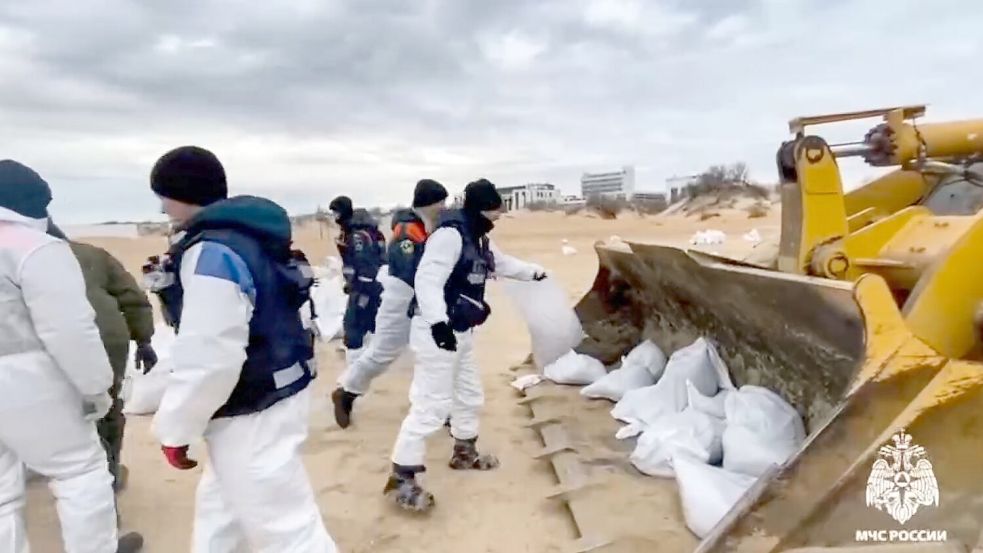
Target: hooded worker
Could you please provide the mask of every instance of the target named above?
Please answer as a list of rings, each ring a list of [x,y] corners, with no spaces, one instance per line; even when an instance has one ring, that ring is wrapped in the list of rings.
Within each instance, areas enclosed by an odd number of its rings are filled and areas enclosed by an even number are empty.
[[[112,406],[109,391],[114,377],[94,320],[79,263],[66,243],[46,234],[51,191],[47,183],[33,170],[15,161],[1,160],[0,165],[0,542],[9,553],[26,553],[29,549],[22,512],[25,500],[24,466],[47,478],[57,504],[64,546],[68,553],[136,552],[144,542],[139,534],[131,534],[118,541],[117,520],[111,476],[94,421],[103,418]]]
[[[415,186],[412,209],[397,210],[392,219],[392,233],[386,252],[387,257],[388,277],[385,281],[379,309],[374,324],[375,332],[372,340],[361,355],[351,364],[338,380],[338,388],[331,394],[336,422],[342,428],[347,428],[351,421],[351,415],[355,399],[367,392],[371,381],[383,373],[392,362],[396,360],[408,344],[410,331],[409,307],[414,295],[413,287],[416,270],[423,253],[424,244],[428,234],[435,226],[439,215],[444,208],[448,194],[444,186],[432,179],[422,179]]]
[[[165,263],[169,284],[156,290],[177,331],[172,353],[172,376],[153,423],[167,461],[177,469],[189,470],[198,464],[187,456],[189,445],[204,437],[210,460],[199,482],[191,550],[196,553],[229,553],[242,550],[333,553],[337,549],[325,528],[300,454],[307,435],[313,349],[298,309],[307,301],[311,282],[293,262],[290,219],[280,205],[254,196],[227,197],[226,176],[220,161],[209,151],[188,145],[168,152],[153,166],[150,182],[177,231]]]
[[[146,295],[132,275],[108,251],[93,245],[69,240],[57,225],[49,220],[48,234],[68,242],[81,267],[89,302],[95,311],[95,321],[114,373],[113,385],[110,390],[113,405],[106,417],[97,422],[97,428],[107,452],[110,471],[114,478],[114,487],[118,492],[125,485],[127,470],[121,463],[121,454],[125,423],[122,400],[120,394],[125,374],[130,341],[136,342],[135,359],[137,367],[149,371],[157,363],[157,356],[151,344],[154,328],[153,309]]]
[[[466,185],[463,209],[447,211],[441,215],[436,229],[429,237],[415,277],[415,300],[412,312],[410,344],[416,356],[410,395],[411,408],[400,429],[392,454],[393,470],[383,491],[398,505],[409,510],[426,511],[435,504],[434,497],[419,484],[415,476],[424,471],[426,438],[441,428],[449,416],[455,443],[449,465],[455,470],[489,470],[498,466],[498,459],[492,455],[479,453],[476,447],[479,430],[479,414],[484,401],[481,379],[473,351],[474,329],[484,323],[491,311],[485,300],[485,284],[490,275],[519,280],[541,280],[547,277],[542,268],[504,254],[489,240],[488,235],[502,211],[502,199],[491,182],[482,179]]]
[[[344,344],[348,351],[347,357],[349,366],[359,357],[364,350],[366,336],[375,331],[375,320],[380,305],[383,288],[378,279],[378,274],[385,261],[385,238],[378,228],[378,223],[365,209],[353,209],[351,198],[340,196],[331,201],[329,206],[341,231],[336,241],[339,253],[342,259],[345,292],[349,295],[343,320]]]

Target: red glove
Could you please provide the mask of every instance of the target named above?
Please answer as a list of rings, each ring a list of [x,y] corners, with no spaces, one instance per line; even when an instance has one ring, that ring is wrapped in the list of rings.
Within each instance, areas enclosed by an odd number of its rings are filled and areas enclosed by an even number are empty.
[[[197,461],[188,458],[187,453],[190,446],[184,445],[186,446],[174,447],[162,446],[163,453],[170,465],[180,470],[189,470],[194,468],[198,465]]]

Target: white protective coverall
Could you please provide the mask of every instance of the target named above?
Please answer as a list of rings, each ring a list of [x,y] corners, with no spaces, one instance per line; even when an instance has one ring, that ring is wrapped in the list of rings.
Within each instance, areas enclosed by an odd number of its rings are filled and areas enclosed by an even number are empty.
[[[428,237],[425,250],[415,277],[415,290],[420,311],[411,321],[410,345],[415,355],[414,374],[409,394],[411,405],[410,412],[401,425],[391,460],[396,464],[406,466],[424,466],[426,438],[443,427],[449,415],[451,422],[451,433],[455,439],[467,440],[477,437],[479,430],[479,415],[484,399],[481,377],[473,352],[473,329],[463,333],[454,332],[457,341],[456,352],[448,351],[438,347],[431,336],[431,325],[448,321],[444,292],[445,285],[460,257],[463,245],[461,234],[455,228],[441,227]],[[495,276],[530,281],[542,268],[502,253],[492,242],[490,246],[495,262]]]
[[[83,415],[83,398],[106,395],[113,381],[112,371],[95,323],[93,310],[88,301],[80,267],[68,244],[45,234],[46,220],[30,219],[0,207],[0,551],[7,553],[27,553],[28,547],[22,511],[25,503],[24,465],[49,479],[49,486],[56,500],[66,553],[114,553],[117,549],[117,521],[112,477],[94,423]]]
[[[347,359],[347,367],[338,380],[338,384],[348,392],[363,395],[367,393],[371,382],[385,371],[391,363],[397,359],[409,343],[410,329],[409,306],[414,296],[414,289],[401,280],[380,271],[379,280],[384,287],[375,323],[375,333],[366,341],[367,345]]]
[[[198,486],[191,552],[195,553],[283,553],[333,553],[338,550],[325,528],[301,456],[301,447],[307,436],[310,387],[262,411],[248,415],[211,419],[215,412],[227,401],[237,383],[246,356],[255,287],[245,262],[228,247],[212,242],[201,242],[188,249],[182,258],[180,279],[184,290],[181,324],[172,349],[172,375],[154,422],[155,433],[163,446],[178,447],[191,444],[203,436],[210,456]],[[231,268],[225,275],[196,274],[200,261],[202,266]],[[300,367],[291,367],[281,372],[296,372]]]

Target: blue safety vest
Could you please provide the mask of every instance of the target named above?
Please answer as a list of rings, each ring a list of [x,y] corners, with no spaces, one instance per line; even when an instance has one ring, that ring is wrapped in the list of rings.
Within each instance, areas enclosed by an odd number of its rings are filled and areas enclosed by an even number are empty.
[[[495,269],[494,260],[487,235],[477,236],[474,223],[462,210],[450,210],[443,213],[438,221],[437,228],[449,227],[458,231],[462,238],[462,248],[461,253],[445,285],[444,296],[448,311],[449,327],[458,332],[464,332],[484,323],[490,313],[490,308],[485,300],[485,290],[486,282]]]
[[[169,253],[175,278],[173,284],[159,292],[167,317],[175,327],[179,327],[183,302],[183,288],[180,281],[180,266],[183,255],[190,247],[201,242],[213,242],[226,246],[242,259],[249,271],[256,289],[254,309],[250,324],[246,358],[239,379],[228,400],[215,414],[213,418],[244,415],[261,411],[305,389],[314,378],[308,362],[315,356],[310,333],[303,326],[299,312],[300,307],[307,301],[312,280],[285,251],[284,259],[274,259],[274,255],[263,247],[262,241],[238,230],[228,229],[213,229],[197,230],[192,226],[183,239],[173,246]]]

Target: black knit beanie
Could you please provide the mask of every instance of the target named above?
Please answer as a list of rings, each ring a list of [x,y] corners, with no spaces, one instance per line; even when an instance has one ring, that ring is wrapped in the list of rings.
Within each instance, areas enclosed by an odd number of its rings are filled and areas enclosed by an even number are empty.
[[[196,146],[183,146],[170,151],[162,156],[153,167],[150,178],[152,190],[160,196],[193,205],[205,206],[227,198],[228,194],[226,176],[223,166],[212,152]]]
[[[427,179],[418,181],[415,188],[412,207],[416,208],[430,206],[442,202],[449,196],[444,186],[435,180]]]
[[[50,187],[35,171],[15,161],[9,160],[0,160],[0,206],[15,212],[26,217],[37,219],[48,217],[47,207],[52,199]]]
[[[470,183],[465,188],[465,195],[463,207],[465,211],[476,213],[495,210],[501,208],[503,202],[501,197],[497,191],[494,184],[485,179],[480,179]]]
[[[333,199],[329,205],[329,210],[333,211],[338,214],[338,218],[339,222],[342,222],[350,220],[354,212],[352,200],[346,196],[339,196]]]

